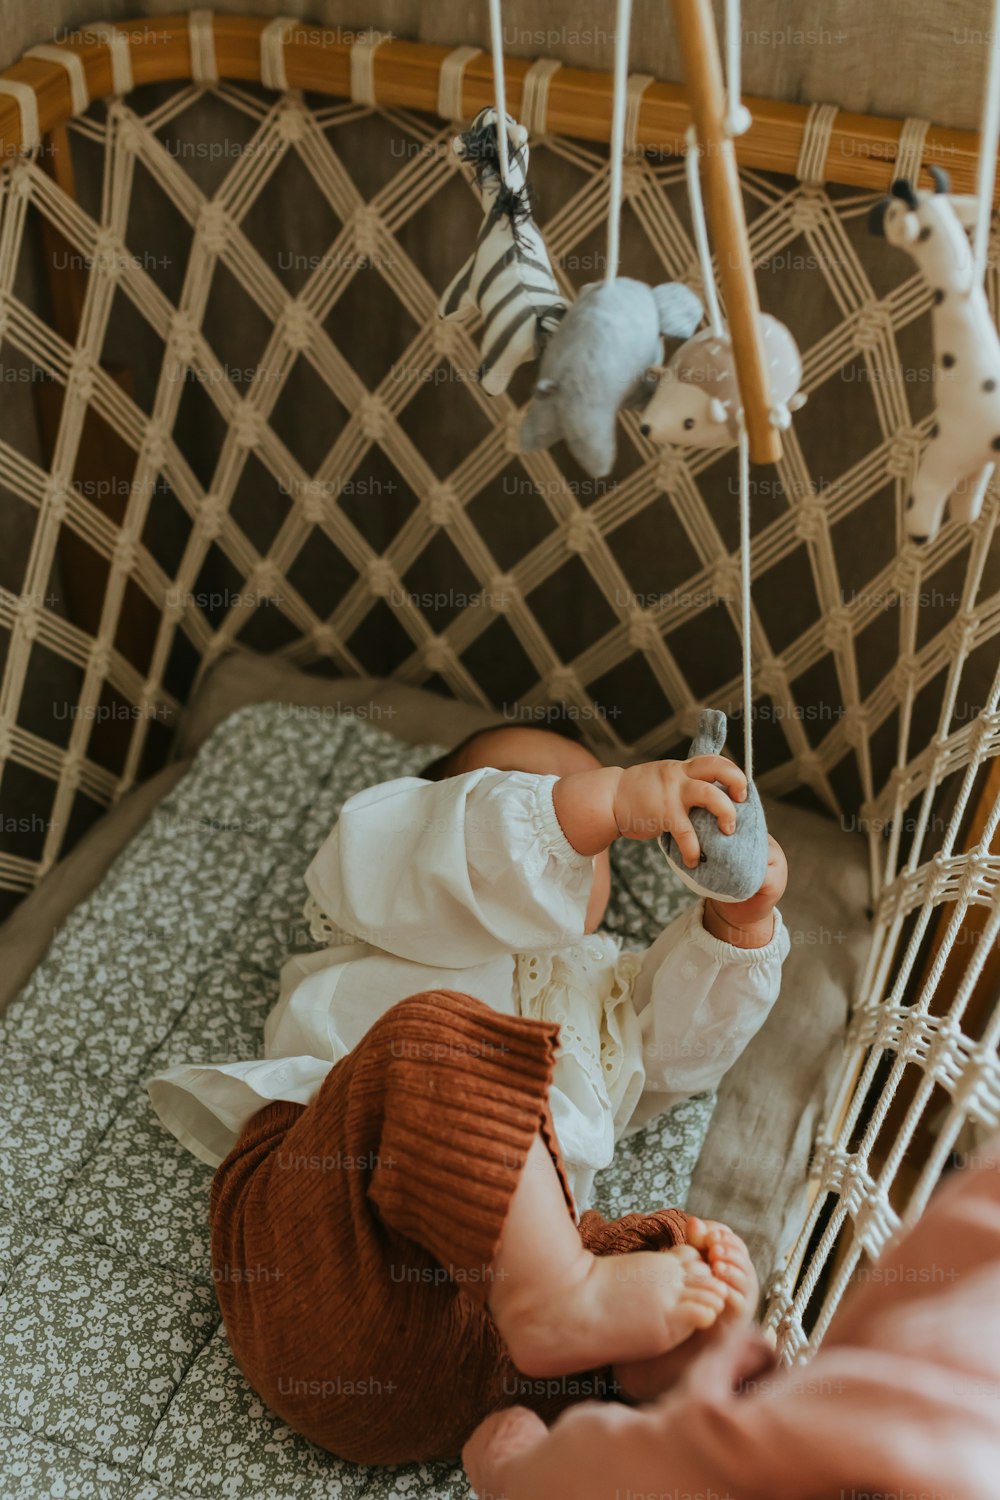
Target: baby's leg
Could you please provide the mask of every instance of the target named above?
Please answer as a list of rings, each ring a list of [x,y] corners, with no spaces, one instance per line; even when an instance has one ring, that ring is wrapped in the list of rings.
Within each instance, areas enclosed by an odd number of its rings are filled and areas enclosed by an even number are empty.
[[[727,1303],[712,1329],[699,1332],[680,1346],[656,1358],[618,1363],[615,1369],[616,1380],[628,1396],[641,1401],[651,1401],[673,1386],[697,1357],[715,1340],[722,1328],[752,1322],[759,1296],[758,1279],[745,1244],[727,1225],[689,1216],[686,1231],[687,1245],[697,1250],[709,1267],[715,1279],[725,1286]]]
[[[493,1266],[489,1308],[515,1364],[524,1374],[535,1377],[562,1375],[613,1362],[651,1359],[676,1346],[697,1330],[709,1328],[725,1310],[728,1286],[714,1276],[699,1247],[684,1244],[665,1251],[640,1251],[618,1256],[595,1256],[585,1248],[569,1216],[555,1167],[540,1135],[535,1137],[515,1192]]]

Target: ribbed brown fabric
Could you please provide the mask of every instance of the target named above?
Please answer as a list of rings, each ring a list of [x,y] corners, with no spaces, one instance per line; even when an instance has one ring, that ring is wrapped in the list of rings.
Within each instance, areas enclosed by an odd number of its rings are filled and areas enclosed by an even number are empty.
[[[393,1007],[331,1072],[310,1106],[276,1102],[255,1116],[214,1178],[211,1205],[213,1269],[223,1318],[236,1359],[258,1394],[296,1431],[348,1460],[386,1464],[456,1456],[475,1425],[493,1409],[524,1402],[549,1420],[572,1401],[613,1393],[609,1370],[550,1381],[527,1380],[514,1368],[485,1306],[494,1259],[512,1196],[534,1135],[541,1129],[559,1172],[569,1213],[573,1207],[548,1114],[548,1094],[559,1027],[499,1014],[468,996],[439,991],[417,995]],[[608,1223],[591,1211],[579,1225],[584,1242],[598,1255],[672,1245],[684,1239],[684,1214],[669,1210]]]

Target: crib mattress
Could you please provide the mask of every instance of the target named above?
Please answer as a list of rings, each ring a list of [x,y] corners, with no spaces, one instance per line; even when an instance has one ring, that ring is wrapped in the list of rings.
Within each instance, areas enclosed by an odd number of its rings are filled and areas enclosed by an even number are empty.
[[[316,1500],[320,1497],[463,1496],[469,1493],[459,1467],[434,1464],[382,1471],[347,1465],[298,1438],[261,1404],[234,1364],[220,1320],[209,1259],[208,1192],[212,1171],[181,1149],[153,1115],[142,1080],[170,1062],[258,1056],[264,1018],[276,998],[278,969],[291,950],[312,947],[302,915],[304,869],[348,796],[378,780],[416,772],[431,754],[358,720],[268,702],[230,715],[202,746],[193,765],[62,928],[30,980],[0,1020],[0,1425],[0,1495],[92,1500]],[[624,1144],[599,1183],[597,1205],[608,1215],[684,1201],[714,1102],[703,1095],[673,1109]],[[645,945],[691,898],[664,868],[654,846],[627,844],[614,852],[620,868],[607,924],[628,944]]]

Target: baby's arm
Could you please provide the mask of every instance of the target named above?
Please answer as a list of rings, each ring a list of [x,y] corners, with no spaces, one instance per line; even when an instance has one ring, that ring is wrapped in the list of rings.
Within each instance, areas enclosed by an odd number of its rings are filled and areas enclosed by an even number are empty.
[[[764,947],[771,941],[774,934],[774,910],[784,891],[787,880],[787,868],[783,850],[774,838],[769,837],[768,861],[764,881],[755,895],[744,902],[719,902],[712,899],[706,900],[703,920],[706,930],[721,941],[743,949]]]
[[[630,1126],[636,1129],[676,1100],[716,1087],[767,1018],[780,990],[781,966],[789,950],[789,937],[775,905],[785,888],[786,866],[782,848],[771,838],[766,878],[757,894],[744,903],[701,902],[672,921],[647,952],[633,992],[640,1023],[647,1084]]]
[[[593,858],[617,837],[648,838],[670,829],[690,864],[698,863],[698,845],[687,815],[696,804],[711,809],[724,825],[733,818],[732,802],[713,782],[722,781],[739,797],[745,785],[741,771],[722,756],[702,756],[686,762],[662,761],[630,768],[604,768],[563,777],[482,768],[438,782],[409,777],[369,788],[348,800],[337,823],[309,866],[305,884],[328,926],[399,957],[433,965],[446,953],[449,968],[470,967],[510,953],[565,946],[582,938],[593,877]]]
[[[551,796],[555,777],[482,768],[437,782],[409,777],[369,788],[350,799],[305,874],[310,897],[331,926],[382,950],[419,963],[465,969],[516,952],[564,946],[581,939],[593,877],[593,861],[571,846],[556,817]]]
[[[606,849],[618,836],[645,841],[667,831],[672,834],[689,868],[698,865],[699,847],[688,813],[697,805],[714,813],[724,833],[735,831],[734,802],[746,799],[746,777],[733,762],[719,755],[702,755],[686,761],[662,760],[626,768],[610,767],[563,776],[553,788],[553,801],[559,822],[570,843],[582,854],[595,855]],[[720,781],[726,790],[714,785]]]

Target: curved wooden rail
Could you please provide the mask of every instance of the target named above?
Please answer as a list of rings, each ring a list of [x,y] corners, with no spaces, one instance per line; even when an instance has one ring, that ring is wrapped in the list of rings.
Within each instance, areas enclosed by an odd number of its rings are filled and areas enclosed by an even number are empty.
[[[826,180],[875,191],[890,185],[902,127],[900,121],[842,111],[834,122],[826,164]],[[438,74],[451,49],[390,38],[378,48],[374,61],[375,94],[384,105],[436,113]],[[612,75],[565,66],[554,75],[549,90],[548,124],[553,132],[596,142],[610,139]],[[289,86],[346,97],[350,94],[350,49],[356,35],[303,22],[295,24],[284,49]],[[734,142],[739,165],[794,174],[809,112],[806,106],[744,96],[754,120],[750,130]],[[135,84],[191,78],[191,57],[186,13],[120,22],[117,29],[128,36]],[[642,147],[675,154],[682,152],[690,114],[683,86],[655,81],[642,96],[636,141]],[[249,81],[260,80],[260,36],[269,18],[217,14],[214,18],[214,38],[220,77]],[[36,96],[43,133],[71,116],[71,95],[65,70],[53,62],[24,57],[0,76],[30,85]],[[978,133],[931,127],[926,137],[924,160],[944,165],[951,173],[955,191],[974,191]],[[110,49],[84,26],[60,43],[82,58],[91,99],[110,94],[112,86]],[[463,89],[464,110],[470,116],[493,101],[492,69],[486,53],[467,64]],[[11,96],[0,96],[0,152],[5,156],[22,150],[18,104]],[[523,58],[506,60],[508,107],[516,114],[521,106],[524,75],[531,64]]]

